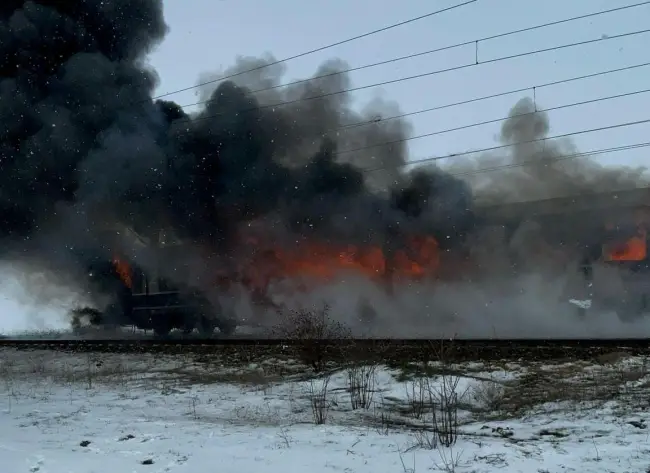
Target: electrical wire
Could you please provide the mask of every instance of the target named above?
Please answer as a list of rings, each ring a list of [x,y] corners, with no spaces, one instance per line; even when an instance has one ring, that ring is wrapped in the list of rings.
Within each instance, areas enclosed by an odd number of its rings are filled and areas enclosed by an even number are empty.
[[[577,42],[481,61],[477,57],[474,63],[434,71],[320,95],[246,109],[237,113],[243,113],[268,108],[273,108],[391,84],[497,62],[615,39],[649,33],[650,28],[626,33]],[[649,0],[641,2],[564,19],[498,34],[370,64],[253,91],[250,93],[258,93],[317,80],[340,74],[366,69],[474,44],[478,51],[478,43],[543,28],[629,9],[650,4]],[[417,21],[476,2],[476,0],[469,1],[413,18],[263,65],[189,87],[169,92],[153,97],[153,100],[232,78],[251,72],[299,58]],[[633,65],[508,91],[393,116],[341,126],[337,131],[439,110],[550,86],[648,66],[650,62]],[[518,145],[540,142],[583,134],[649,123],[648,119],[601,127],[516,143],[435,157],[424,158],[408,162],[395,167],[402,167],[502,149]],[[586,156],[646,147],[650,146],[650,142],[571,154],[542,161],[536,160],[510,164],[453,174],[458,176],[482,173],[534,164],[543,164]],[[503,117],[416,136],[336,152],[335,156],[383,146],[387,146],[417,139],[434,136],[502,121],[513,117]],[[529,115],[641,94],[650,92],[650,88],[637,91],[567,104],[517,115],[515,117]],[[191,118],[187,121],[193,122],[220,117],[225,113],[213,114],[215,115]],[[373,172],[392,168],[390,166],[363,170],[366,172]],[[182,106],[187,107],[212,102],[211,99]],[[184,120],[176,120],[175,125]]]
[[[634,149],[650,147],[650,142],[639,143],[609,148],[605,148],[566,155],[563,155],[552,158],[541,160],[529,160],[516,163],[512,163],[486,168],[482,168],[475,170],[456,173],[449,173],[454,176],[461,176],[481,174],[491,172],[500,171],[506,169],[521,167],[529,165],[538,165],[542,166],[552,163],[578,158],[610,153],[614,153]]]
[[[442,69],[367,85],[354,87],[334,92],[272,104],[267,104],[240,110],[235,113],[246,113],[264,109],[273,109],[284,106],[308,101],[317,100],[329,97],[343,94],[392,84],[406,81],[469,68],[481,65],[499,62],[558,50],[590,44],[643,34],[650,33],[650,29],[644,29],[595,39],[577,42],[511,55],[494,58],[489,60]],[[174,123],[178,124],[186,122],[197,122],[217,118],[234,112],[221,112],[213,114],[196,117],[190,117],[186,119],[176,120]]]
[[[650,0],[643,2],[591,13],[546,23],[489,36],[412,54],[398,57],[378,62],[321,75],[309,78],[259,89],[249,92],[254,94],[314,81],[338,75],[357,71],[419,57],[435,53],[471,45],[475,45],[478,48],[479,43],[548,27],[620,11],[647,5],[650,5]],[[209,103],[215,99],[209,99],[182,105],[182,107],[189,107]],[[205,85],[227,79],[221,78],[200,85]],[[262,69],[265,65],[252,70]]]
[[[622,128],[650,123],[650,119],[644,119],[589,129],[547,137],[531,140],[522,141],[515,143],[485,148],[440,156],[417,159],[397,166],[385,166],[362,170],[365,172],[373,172],[382,170],[395,169],[407,166],[437,161],[480,153],[484,153],[508,148],[521,145],[528,144],[540,143],[556,139],[572,137],[579,135]]]
[[[545,83],[488,95],[476,97],[474,98],[410,112],[384,117],[380,117],[373,119],[345,125],[333,129],[330,131],[338,131],[355,128],[407,117],[420,114],[436,111],[486,100],[529,91],[532,91],[548,87],[580,80],[592,78],[619,72],[650,66],[650,62],[637,64],[598,72]]]
[[[462,3],[438,10],[403,21],[396,23],[365,33],[343,40],[332,43],[292,56],[243,71],[231,74],[199,84],[189,87],[172,91],[153,97],[154,100],[200,87],[255,71],[278,64],[283,63],[344,44],[373,35],[408,24],[465,6],[476,2],[478,0],[469,0]]]
[[[610,100],[638,95],[650,92],[650,88],[641,90],[613,95],[577,102],[570,103],[544,109],[537,109],[534,111],[478,122],[438,131],[390,141],[382,142],[337,152],[333,155],[339,155],[351,153],[373,148],[393,145],[418,139],[435,136],[489,124],[501,122],[509,119],[534,115],[538,113],[542,113],[580,106]]]
[[[515,30],[440,48],[346,70],[270,87],[250,92],[257,93],[306,82],[316,80],[330,76],[363,69],[433,53],[473,44],[477,45],[481,42],[542,28],[647,5],[650,5],[650,0],[646,1],[591,13]],[[643,30],[625,34],[607,37],[545,49],[483,61],[478,61],[474,63],[402,78],[394,80],[347,89],[341,91],[279,103],[272,105],[265,105],[240,111],[244,113],[265,108],[279,107],[304,101],[320,99],[335,95],[362,90],[414,79],[463,69],[481,64],[485,64],[571,47],[628,36],[645,33],[650,30]],[[288,58],[261,66],[190,87],[156,96],[150,100],[153,100],[233,77],[309,54],[324,49],[396,27],[471,3],[477,0],[473,0],[446,9],[440,10],[377,30],[329,45]],[[526,88],[473,100],[480,100],[529,90]],[[383,118],[386,120],[435,110],[440,108],[434,108],[394,117]],[[213,115],[189,119],[187,121],[203,120],[224,115],[221,113]],[[182,105],[183,108],[211,102],[211,99],[190,104]],[[642,67],[650,63],[639,65],[630,67]],[[554,84],[550,83],[536,87],[543,87]],[[625,68],[611,71],[625,70]],[[592,75],[579,77],[586,78]]]

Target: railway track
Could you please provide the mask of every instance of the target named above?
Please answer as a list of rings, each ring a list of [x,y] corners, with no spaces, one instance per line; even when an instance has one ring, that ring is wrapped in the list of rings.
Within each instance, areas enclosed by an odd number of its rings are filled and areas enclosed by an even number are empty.
[[[636,355],[650,355],[650,339],[592,339],[512,340],[473,339],[438,340],[422,339],[377,339],[331,340],[239,339],[130,339],[126,340],[104,339],[70,340],[18,339],[0,339],[0,358],[3,349],[32,350],[48,350],[81,353],[102,353],[188,355],[221,355],[242,357],[253,359],[281,355],[306,358],[351,359],[376,359],[390,361],[443,360],[452,361],[487,360],[526,360],[591,359],[614,352],[624,352]]]

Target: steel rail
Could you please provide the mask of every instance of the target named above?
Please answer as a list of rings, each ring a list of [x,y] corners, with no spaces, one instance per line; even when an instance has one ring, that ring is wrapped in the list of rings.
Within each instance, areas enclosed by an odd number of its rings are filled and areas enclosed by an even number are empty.
[[[187,355],[218,355],[261,359],[274,356],[296,356],[307,360],[317,357],[326,357],[335,361],[370,359],[390,361],[444,360],[457,361],[506,359],[511,360],[592,359],[604,355],[618,352],[635,355],[650,355],[650,338],[620,339],[585,339],[380,339],[328,340],[246,339],[181,339],[175,340],[153,339],[132,339],[128,340],[98,339],[72,340],[0,339],[0,358],[3,349],[34,350],[46,350],[79,353],[163,354],[176,356]]]
[[[184,338],[163,337],[157,338],[101,338],[97,337],[89,338],[0,338],[0,346],[7,345],[73,344],[101,345],[105,344],[132,345],[177,345],[246,346],[257,345],[272,346],[295,345],[318,343],[338,345],[343,344],[352,344],[370,346],[377,345],[400,346],[429,346],[433,344],[445,344],[457,346],[512,346],[531,347],[554,346],[650,346],[650,337],[643,338],[502,338],[386,338],[297,339],[293,338],[247,338],[241,337],[219,338],[198,338],[189,336]]]

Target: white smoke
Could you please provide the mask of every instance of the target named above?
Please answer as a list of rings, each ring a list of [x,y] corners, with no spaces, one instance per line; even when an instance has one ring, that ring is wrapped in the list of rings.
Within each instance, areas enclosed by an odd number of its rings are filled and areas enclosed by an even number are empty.
[[[496,273],[479,281],[427,282],[412,282],[395,286],[392,294],[388,294],[382,287],[364,278],[347,277],[345,281],[320,287],[312,292],[274,299],[284,302],[289,309],[322,309],[325,304],[329,305],[331,318],[350,328],[355,336],[389,338],[618,338],[647,337],[650,332],[650,317],[640,317],[633,320],[622,320],[614,311],[592,310],[582,317],[574,304],[570,303],[572,296],[584,298],[580,291],[566,292],[572,285],[570,279],[574,277],[574,271],[568,269],[566,273],[549,276],[538,273],[521,274],[515,277],[499,277]]]
[[[40,271],[10,262],[0,262],[0,335],[16,335],[28,333],[38,333],[70,330],[70,310],[84,304],[84,296],[74,292],[65,285],[58,281],[54,275],[46,271]]]

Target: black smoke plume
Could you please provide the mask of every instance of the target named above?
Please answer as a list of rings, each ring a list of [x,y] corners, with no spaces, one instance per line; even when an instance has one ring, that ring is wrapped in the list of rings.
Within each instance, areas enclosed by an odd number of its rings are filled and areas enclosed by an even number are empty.
[[[395,104],[376,100],[360,111],[353,109],[346,63],[336,59],[323,63],[311,79],[283,88],[284,65],[278,64],[200,89],[206,103],[191,115],[171,101],[152,99],[158,76],[146,63],[147,54],[163,39],[167,30],[160,0],[30,1],[6,0],[0,4],[0,245],[0,260],[20,261],[22,267],[54,270],[58,283],[87,290],[82,276],[89,272],[111,272],[113,252],[125,253],[144,269],[153,264],[179,282],[213,288],[214,268],[235,267],[241,254],[241,230],[262,223],[265,237],[274,245],[293,245],[304,237],[326,243],[377,244],[389,253],[405,246],[405,239],[414,234],[435,236],[443,250],[470,247],[477,264],[457,279],[427,286],[414,284],[389,297],[366,280],[357,283],[357,291],[336,287],[329,300],[350,299],[351,314],[362,293],[377,304],[363,317],[395,336],[394,314],[413,319],[409,329],[419,332],[444,325],[471,333],[507,335],[520,330],[522,313],[535,333],[541,327],[558,332],[554,324],[543,325],[545,314],[559,310],[556,304],[545,306],[557,280],[557,268],[539,269],[550,262],[538,229],[523,225],[509,238],[483,227],[474,205],[475,195],[489,203],[551,197],[641,185],[638,171],[604,169],[585,159],[554,163],[555,158],[575,151],[570,141],[515,145],[548,135],[549,123],[545,114],[522,114],[532,108],[529,100],[516,104],[500,132],[503,144],[514,145],[501,155],[482,156],[479,164],[457,161],[450,174],[438,168],[403,171],[408,159],[405,141],[412,131],[405,120],[384,118],[401,114]],[[161,257],[153,248],[140,248],[128,228],[143,236],[175,235],[187,242],[181,255]],[[274,62],[274,57],[243,58],[225,75]],[[452,174],[496,165],[516,165],[504,172],[457,177]],[[95,303],[118,289],[108,282],[89,293]],[[540,165],[517,166],[536,158]],[[466,266],[452,266],[462,274]]]
[[[302,237],[314,237],[327,242],[371,242],[388,247],[399,246],[402,238],[414,232],[435,235],[446,245],[458,243],[473,226],[472,198],[468,187],[461,181],[438,171],[401,172],[399,167],[407,161],[405,144],[398,141],[408,136],[409,125],[401,120],[382,121],[380,116],[394,114],[395,105],[377,101],[360,113],[352,109],[350,96],[342,91],[350,85],[343,61],[327,61],[314,75],[328,77],[256,95],[256,88],[278,84],[283,72],[279,67],[217,84],[203,109],[190,116],[173,102],[151,100],[157,76],[145,63],[147,53],[163,39],[166,31],[161,0],[48,1],[8,1],[0,6],[0,231],[10,251],[29,254],[33,263],[72,271],[74,260],[87,264],[95,256],[109,257],[113,247],[124,244],[122,228],[136,228],[139,234],[154,236],[164,229],[222,261],[238,243],[238,229],[253,221],[266,221],[275,239],[290,242]],[[344,151],[388,141],[399,143],[348,153]],[[243,59],[235,66],[240,69],[268,59]],[[156,255],[140,255],[142,264]],[[174,273],[173,261],[167,271]]]

